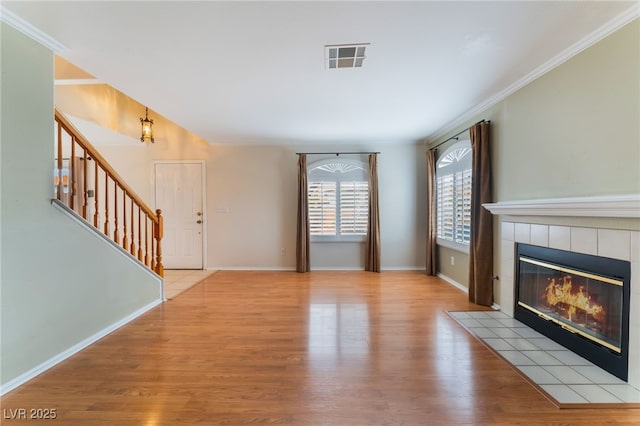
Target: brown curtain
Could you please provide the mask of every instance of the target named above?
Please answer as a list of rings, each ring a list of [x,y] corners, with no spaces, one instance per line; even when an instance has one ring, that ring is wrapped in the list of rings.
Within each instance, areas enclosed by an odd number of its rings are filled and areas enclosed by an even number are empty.
[[[299,154],[298,163],[298,201],[297,224],[296,257],[296,271],[301,273],[310,271],[310,241],[309,230],[308,207],[307,172],[307,160],[305,154]]]
[[[434,276],[437,272],[437,227],[436,206],[437,202],[436,197],[436,150],[430,150],[426,152],[427,168],[427,229],[426,252],[426,274]]]
[[[369,154],[369,206],[368,219],[367,242],[367,249],[365,271],[380,272],[380,236],[379,213],[377,163],[377,154]]]
[[[472,151],[472,189],[471,212],[471,230],[469,264],[469,301],[480,305],[491,306],[493,302],[493,242],[492,219],[491,213],[482,207],[482,203],[488,203],[492,202],[491,185],[490,136],[490,124],[486,122],[481,122],[469,128]]]

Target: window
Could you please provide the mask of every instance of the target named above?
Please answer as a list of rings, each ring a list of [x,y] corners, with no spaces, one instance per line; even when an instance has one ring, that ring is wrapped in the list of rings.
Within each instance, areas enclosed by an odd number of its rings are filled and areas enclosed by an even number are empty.
[[[368,175],[362,162],[339,159],[322,160],[309,165],[308,182],[308,206],[310,233],[313,241],[362,241],[367,232],[368,218]]]
[[[438,160],[436,164],[437,227],[438,243],[456,249],[467,251],[470,241],[471,219],[471,190],[472,186],[471,163],[471,149],[469,139],[457,143],[448,149]]]

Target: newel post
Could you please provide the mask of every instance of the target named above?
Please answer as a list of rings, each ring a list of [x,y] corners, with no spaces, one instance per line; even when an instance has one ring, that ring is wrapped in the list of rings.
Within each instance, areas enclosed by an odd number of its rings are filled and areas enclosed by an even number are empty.
[[[155,271],[159,276],[164,277],[164,267],[162,264],[162,258],[161,241],[163,237],[163,218],[161,214],[161,210],[157,208],[156,213],[158,220],[154,225],[154,238],[156,241],[156,246],[157,248],[156,252],[155,267]]]

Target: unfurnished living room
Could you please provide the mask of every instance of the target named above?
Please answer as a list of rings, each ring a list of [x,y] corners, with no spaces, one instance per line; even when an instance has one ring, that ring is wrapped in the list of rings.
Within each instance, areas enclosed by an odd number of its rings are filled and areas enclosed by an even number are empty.
[[[118,425],[273,424],[310,425],[551,425],[640,424],[640,3],[633,1],[0,1],[0,191],[0,424]]]

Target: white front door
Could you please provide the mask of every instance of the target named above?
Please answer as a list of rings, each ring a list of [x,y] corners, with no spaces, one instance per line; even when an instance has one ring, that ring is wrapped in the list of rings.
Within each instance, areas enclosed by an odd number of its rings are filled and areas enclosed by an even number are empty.
[[[197,162],[178,162],[174,163],[155,163],[155,194],[156,208],[161,209],[164,220],[164,236],[162,240],[162,259],[165,269],[203,269],[203,223],[204,219],[203,204],[203,163]]]

